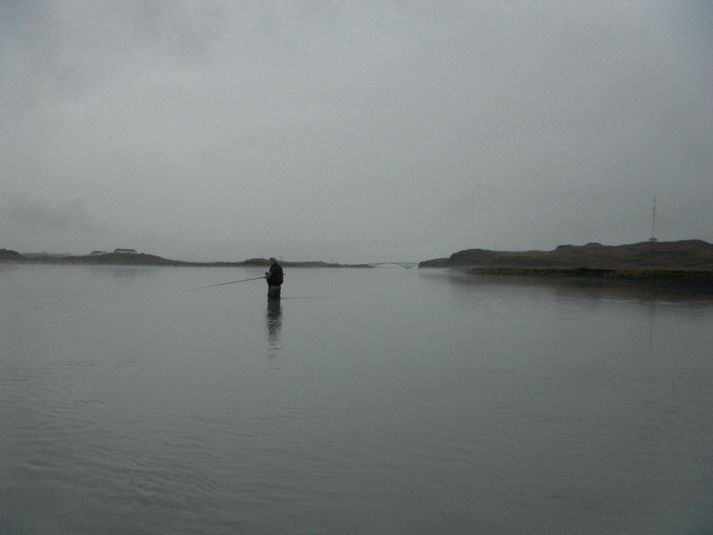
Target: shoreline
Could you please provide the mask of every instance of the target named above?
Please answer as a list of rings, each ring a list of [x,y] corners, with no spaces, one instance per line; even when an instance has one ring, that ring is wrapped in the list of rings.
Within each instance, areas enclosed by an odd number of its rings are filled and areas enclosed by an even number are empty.
[[[594,268],[580,267],[576,268],[562,267],[487,267],[469,266],[460,269],[470,275],[480,275],[486,277],[517,278],[538,280],[579,280],[598,281],[629,286],[644,287],[648,289],[696,295],[713,295],[713,269],[701,269],[693,268],[689,269],[656,267],[646,268]]]
[[[269,267],[270,263],[268,259],[259,258],[233,262],[224,261],[206,262],[196,262],[167,259],[154,255],[141,253],[131,255],[109,254],[93,256],[74,256],[52,257],[47,256],[33,257],[21,256],[0,258],[0,265],[38,265],[105,266],[190,267],[229,268],[262,267]],[[321,268],[371,268],[370,264],[348,264],[328,263],[320,261],[280,261],[281,265],[288,267]]]
[[[577,276],[633,279],[702,280],[709,280],[713,283],[713,269],[650,267],[624,268],[559,267],[494,267],[473,266],[463,268],[466,272],[474,274],[493,275],[549,276],[566,277]]]

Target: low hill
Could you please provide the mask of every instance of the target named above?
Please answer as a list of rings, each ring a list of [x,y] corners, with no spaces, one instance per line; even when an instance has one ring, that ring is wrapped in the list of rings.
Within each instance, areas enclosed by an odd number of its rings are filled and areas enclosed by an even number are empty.
[[[5,249],[0,249],[0,259],[5,260],[20,260],[22,257],[17,251]]]
[[[188,265],[189,263],[181,261],[168,259],[155,255],[143,253],[130,254],[112,253],[106,253],[97,255],[70,256],[52,259],[48,261],[54,263],[95,265],[122,265],[155,266],[175,266]]]
[[[12,261],[31,264],[94,265],[150,266],[203,267],[269,267],[271,263],[269,259],[263,258],[253,258],[242,261],[228,262],[223,261],[209,262],[195,262],[167,259],[156,255],[143,253],[107,253],[84,255],[68,255],[40,254],[24,255],[12,250],[0,249],[0,261]],[[280,261],[284,267],[328,267],[332,268],[343,267],[371,267],[366,264],[348,264],[328,263],[320,261]]]
[[[713,244],[700,240],[684,240],[668,242],[644,242],[626,245],[608,246],[597,243],[590,243],[582,246],[562,245],[551,251],[538,251],[506,252],[478,249],[463,250],[453,254],[448,258],[435,259],[421,262],[418,268],[439,267],[523,268],[614,269],[713,269]]]

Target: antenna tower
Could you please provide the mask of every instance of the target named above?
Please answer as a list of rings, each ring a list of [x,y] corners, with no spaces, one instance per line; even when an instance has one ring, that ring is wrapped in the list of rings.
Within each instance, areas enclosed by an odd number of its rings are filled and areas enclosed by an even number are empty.
[[[656,237],[655,238],[656,222],[656,197],[653,198],[652,220],[652,226],[651,237],[649,238],[649,242],[656,242],[658,241]]]

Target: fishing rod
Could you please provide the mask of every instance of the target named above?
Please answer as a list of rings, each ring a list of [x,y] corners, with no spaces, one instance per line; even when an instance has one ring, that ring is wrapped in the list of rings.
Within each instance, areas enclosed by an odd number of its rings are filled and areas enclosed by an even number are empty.
[[[220,283],[201,287],[193,288],[186,291],[198,290],[227,285],[244,282],[256,280],[264,280],[266,276],[260,276],[262,277],[257,277],[228,282]]]

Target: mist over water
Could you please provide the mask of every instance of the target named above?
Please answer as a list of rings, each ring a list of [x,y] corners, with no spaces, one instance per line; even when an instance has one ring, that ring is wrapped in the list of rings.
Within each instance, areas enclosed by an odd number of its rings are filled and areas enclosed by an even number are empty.
[[[476,533],[707,534],[713,530],[713,361],[710,348],[713,329],[713,299],[590,282],[468,277],[439,270],[369,269],[287,269],[282,301],[268,304],[263,281],[188,292],[190,288],[262,275],[261,269],[0,266],[0,530],[3,534],[186,533],[224,534],[241,533]]]

